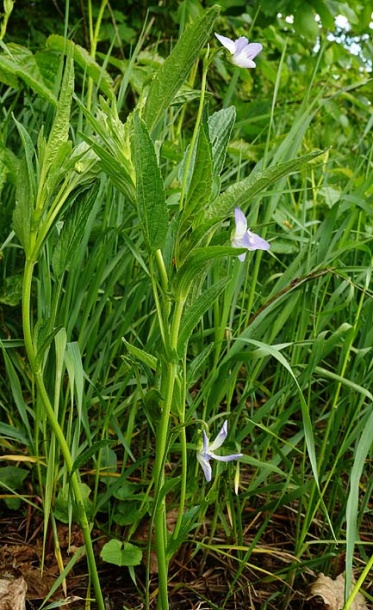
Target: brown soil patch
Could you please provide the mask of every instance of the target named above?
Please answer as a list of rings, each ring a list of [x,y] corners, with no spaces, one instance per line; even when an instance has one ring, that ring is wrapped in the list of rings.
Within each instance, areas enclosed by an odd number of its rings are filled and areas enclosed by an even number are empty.
[[[295,570],[297,562],[292,552],[292,541],[294,513],[274,515],[241,574],[236,581],[238,563],[242,556],[230,551],[226,537],[214,538],[211,544],[222,549],[220,553],[208,553],[202,548],[197,548],[204,538],[185,544],[173,561],[170,571],[169,595],[171,609],[176,610],[259,610],[263,608],[270,610],[304,610],[308,608],[324,608],[316,601],[308,602],[308,585],[315,579],[318,568],[317,564]],[[26,610],[37,610],[59,576],[60,571],[51,536],[48,531],[42,570],[43,544],[43,523],[40,515],[24,515],[4,513],[0,514],[0,568],[12,568],[21,573],[27,583]],[[98,560],[101,584],[108,610],[144,610],[141,594],[145,580],[145,569],[142,565],[135,569],[138,590],[132,581],[127,568],[117,568]],[[87,566],[83,555],[77,562],[63,586],[59,588],[49,601],[71,600],[65,607],[74,610],[83,609],[88,587]],[[69,546],[69,533],[66,525],[58,524],[58,537],[63,567],[82,546],[82,538],[78,527],[73,525]],[[248,515],[251,525],[248,529],[247,546],[252,542],[262,523],[258,515]],[[343,557],[334,555],[330,560],[330,574],[343,570]],[[157,577],[155,573],[151,577],[150,607],[156,609]],[[95,549],[97,557],[106,538],[96,530],[95,535]],[[373,575],[364,588],[372,590]],[[92,598],[91,610],[96,610],[96,604]],[[373,539],[373,527],[370,531],[370,544]]]

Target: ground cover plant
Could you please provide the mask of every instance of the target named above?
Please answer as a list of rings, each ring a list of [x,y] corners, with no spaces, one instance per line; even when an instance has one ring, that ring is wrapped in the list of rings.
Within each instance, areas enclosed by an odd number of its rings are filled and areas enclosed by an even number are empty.
[[[179,2],[172,7],[128,5],[128,10],[105,1],[64,7],[54,26],[49,12],[39,25],[29,14],[30,40],[11,24],[21,24],[26,15],[8,0],[2,18],[0,68],[2,138],[0,148],[1,223],[0,228],[1,275],[0,492],[3,540],[0,550],[1,569],[16,568],[29,586],[29,607],[139,608],[299,608],[315,603],[344,608],[368,607],[372,602],[372,314],[372,173],[369,16],[357,3],[300,7],[297,2],[282,3],[281,15],[267,4]],[[345,11],[356,35],[339,33],[334,20]],[[337,579],[342,603],[327,601]],[[19,528],[8,532],[13,518],[19,518]],[[39,582],[31,596],[31,576]],[[350,51],[359,44],[359,57]]]

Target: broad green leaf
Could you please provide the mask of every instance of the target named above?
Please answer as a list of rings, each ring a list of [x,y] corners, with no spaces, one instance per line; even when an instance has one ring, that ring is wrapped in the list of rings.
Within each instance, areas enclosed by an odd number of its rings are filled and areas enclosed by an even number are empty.
[[[192,226],[193,230],[189,232],[187,236],[183,236],[177,245],[178,247],[176,256],[178,265],[184,262],[185,259],[190,256],[190,254],[193,249],[202,247],[208,245],[217,225],[221,222],[221,219],[212,218],[205,222],[201,222],[197,224],[197,220],[195,224],[198,225],[194,228],[194,222]]]
[[[21,301],[22,297],[22,292],[23,276],[19,274],[7,276],[3,281],[2,286],[0,286],[0,303],[13,307],[19,305]]]
[[[142,552],[140,548],[128,542],[122,542],[116,539],[112,539],[103,546],[100,554],[102,559],[108,563],[122,567],[123,566],[133,566],[140,565],[142,558]]]
[[[247,203],[251,201],[253,197],[281,178],[299,170],[302,166],[318,156],[322,155],[326,151],[316,151],[298,158],[287,161],[265,169],[261,171],[257,171],[246,178],[230,186],[214,203],[206,212],[206,217],[214,217],[219,216],[224,217],[231,213],[234,207],[245,207]]]
[[[140,496],[139,487],[136,483],[130,482],[124,479],[119,486],[113,491],[113,497],[117,499],[122,501],[135,500],[139,500]]]
[[[323,27],[329,30],[334,30],[335,22],[335,17],[330,9],[330,6],[328,6],[328,3],[323,0],[312,0],[312,5],[317,13],[320,17]]]
[[[61,329],[60,325],[53,327],[53,325],[50,318],[44,319],[39,317],[35,324],[34,329],[34,335],[33,339],[37,362],[41,366],[48,350],[49,350],[51,344],[57,334]]]
[[[0,54],[0,79],[15,84],[15,76],[24,81],[34,92],[48,100],[53,105],[57,105],[57,99],[50,89],[46,85],[34,55],[30,50],[21,45],[14,43],[9,43],[6,48],[6,53]]]
[[[294,20],[294,28],[297,34],[305,37],[311,42],[315,42],[317,37],[319,33],[319,26],[315,19],[315,14],[313,8],[307,2],[303,2],[299,10],[295,11]]]
[[[201,94],[200,90],[192,89],[187,83],[183,85],[174,98],[171,105],[174,106],[181,106],[185,104],[189,103],[195,100],[200,100]],[[213,97],[210,92],[206,91],[205,94],[205,98],[207,101]]]
[[[47,48],[59,51],[64,54],[72,55],[74,60],[88,75],[102,91],[106,95],[110,98],[114,98],[113,85],[113,81],[110,76],[103,67],[98,64],[91,56],[86,49],[63,37],[59,35],[54,34],[49,36],[46,42]]]
[[[35,52],[35,60],[42,76],[45,84],[51,91],[55,92],[56,83],[60,77],[62,64],[61,60],[61,56],[54,51],[49,49],[44,48]]]
[[[16,203],[13,215],[13,226],[16,234],[26,253],[29,253],[31,226],[31,221],[35,203],[36,193],[36,172],[34,168],[34,159],[36,155],[33,143],[30,136],[24,126],[15,119],[14,120],[22,142],[25,156],[19,164],[16,188]]]
[[[18,467],[12,466],[0,467],[0,490],[2,489],[9,493],[19,489],[22,485],[29,471]],[[10,510],[19,510],[21,503],[21,497],[20,499],[15,492],[14,497],[5,497],[5,503]]]
[[[52,257],[52,263],[53,269],[57,277],[60,277],[70,266],[86,232],[88,218],[94,206],[97,196],[99,186],[97,182],[92,189],[79,194],[66,215],[62,229],[55,246]]]
[[[39,209],[45,209],[47,203],[51,201],[56,193],[56,189],[58,189],[70,169],[70,163],[72,152],[72,141],[61,141],[59,145],[50,158],[51,163],[46,162],[43,168],[43,174],[40,181],[36,207]],[[42,154],[38,154],[38,161],[42,158],[46,158],[44,152],[48,153],[48,144],[43,143],[38,147],[42,149]],[[37,211],[36,216],[36,224],[38,224],[39,214]]]
[[[114,103],[108,106],[105,101],[101,99],[101,108],[97,110],[97,116],[95,116],[77,100],[80,109],[91,125],[94,131],[99,137],[92,137],[82,134],[82,137],[101,160],[102,164],[102,168],[111,179],[114,185],[135,205],[136,200],[136,192],[134,184],[135,175],[133,166],[131,160],[131,153],[128,133],[129,133],[128,125],[130,121],[125,124],[119,119],[118,113]]]
[[[187,384],[189,384],[189,387],[196,383],[201,374],[201,371],[206,362],[215,346],[213,342],[211,342],[201,351],[199,351],[196,357],[188,363],[187,374]]]
[[[230,277],[226,277],[219,281],[203,292],[197,299],[185,312],[182,318],[181,327],[181,331],[179,335],[178,346],[178,351],[181,355],[185,349],[188,340],[193,330],[207,310],[211,307],[226,285],[230,280]]]
[[[165,197],[162,177],[158,165],[157,158],[153,143],[148,132],[145,124],[136,113],[134,119],[133,153],[136,172],[137,201],[139,218],[143,231],[145,241],[152,252],[163,247],[166,239],[168,224],[168,215]]]
[[[64,359],[69,379],[71,400],[75,403],[78,422],[78,427],[80,426],[80,422],[84,421],[83,407],[84,379],[85,375],[79,343],[76,341],[72,341],[67,343],[64,353]]]
[[[201,272],[207,268],[208,264],[217,259],[228,256],[236,256],[242,252],[244,252],[244,249],[224,246],[211,246],[204,248],[196,248],[190,255],[181,267],[177,276],[177,282],[175,291],[179,298],[182,300],[186,299],[189,292],[190,287],[197,276],[200,276]]]
[[[148,129],[151,133],[172,101],[186,79],[194,63],[197,59],[200,51],[206,43],[212,31],[214,23],[220,11],[220,6],[214,5],[190,26],[186,29],[170,54],[155,75],[151,84],[145,105],[143,117]]]
[[[156,357],[148,353],[141,349],[136,347],[129,343],[123,338],[123,342],[131,355],[135,356],[135,358],[149,367],[150,369],[155,371],[157,368],[158,361]]]
[[[153,426],[160,421],[162,409],[161,405],[163,405],[164,398],[157,388],[151,388],[144,394],[143,399],[144,409],[147,416],[148,420],[152,426]]]
[[[53,164],[59,153],[61,146],[67,142],[69,137],[70,121],[71,103],[74,90],[74,67],[72,57],[67,57],[64,74],[62,80],[56,115],[49,135],[47,145],[45,149],[43,171],[46,172]],[[58,159],[57,170],[61,165],[61,159]]]
[[[28,474],[28,470],[19,467],[13,466],[5,466],[0,468],[0,487],[2,486],[10,490],[16,490],[20,488]]]
[[[29,253],[30,245],[31,221],[32,213],[34,204],[33,179],[28,171],[27,163],[23,159],[19,165],[19,170],[16,193],[16,202],[13,214],[13,226],[15,233],[27,255]]]
[[[20,161],[16,154],[1,142],[0,143],[0,194],[6,182],[11,182],[14,186],[17,182],[18,170]]]
[[[227,148],[236,118],[236,110],[234,106],[231,106],[225,109],[221,109],[208,118],[209,137],[212,147],[212,153],[214,174],[215,178],[219,176],[223,168],[225,160]]]
[[[141,517],[145,514],[146,510],[141,511],[141,503],[138,501],[126,502],[128,501],[123,501],[116,504],[115,510],[112,517],[114,522],[118,525],[123,526],[130,525],[138,522]]]
[[[177,255],[177,260],[182,261],[192,249],[199,245],[208,243],[217,219],[209,219],[207,223],[203,221],[207,214],[207,209],[219,194],[220,186],[220,175],[225,161],[226,151],[235,120],[236,112],[234,106],[214,113],[208,120],[208,131],[205,125],[202,126],[199,135],[196,153],[192,161],[193,172],[188,191],[188,195],[179,230],[179,239]],[[188,236],[184,235],[188,227],[189,216],[193,214],[193,230]],[[192,213],[197,211],[197,215]]]
[[[65,484],[59,491],[55,501],[54,514],[55,518],[65,523],[71,522],[71,512],[74,518],[78,520],[81,508],[73,504],[73,500],[69,484]],[[92,502],[89,498],[92,490],[86,483],[79,482],[80,493],[85,511],[87,515],[91,515],[93,511],[93,507]]]
[[[193,162],[193,168],[188,190],[185,206],[182,219],[182,226],[184,218],[189,218],[195,210],[207,205],[210,200],[212,190],[213,178],[213,167],[212,152],[207,125],[202,123],[199,131],[197,144]]]
[[[20,81],[16,75],[15,70],[12,66],[12,64],[8,65],[8,61],[4,61],[4,57],[0,54],[0,83],[1,83],[13,89],[18,90],[20,89]]]
[[[135,189],[133,181],[125,166],[110,152],[109,152],[100,144],[94,139],[83,134],[82,135],[82,139],[90,145],[92,149],[97,155],[100,158],[103,171],[108,175],[117,189],[124,194],[127,199],[133,203],[135,203],[136,199]]]
[[[167,546],[167,556],[171,559],[180,547],[187,539],[190,531],[198,525],[196,519],[200,510],[200,506],[198,505],[186,511],[182,516],[180,526],[177,537],[171,536],[171,537]]]

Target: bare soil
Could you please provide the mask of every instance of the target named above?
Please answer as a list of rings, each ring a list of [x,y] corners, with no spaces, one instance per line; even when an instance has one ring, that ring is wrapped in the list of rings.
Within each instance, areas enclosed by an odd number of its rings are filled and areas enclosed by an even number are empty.
[[[317,556],[300,572],[293,569],[297,562],[292,551],[292,542],[294,510],[287,514],[276,514],[272,517],[240,577],[235,583],[238,563],[234,553],[221,554],[197,552],[195,542],[186,543],[172,563],[170,571],[169,596],[171,610],[183,609],[188,610],[257,610],[266,608],[276,610],[305,610],[309,608],[327,609],[320,599],[309,599],[309,584],[314,581],[317,573]],[[78,526],[74,525],[71,532],[70,545],[68,527],[60,522],[57,527],[61,558],[59,566],[51,532],[47,533],[43,563],[43,518],[32,510],[24,514],[5,512],[0,513],[0,570],[11,569],[22,575],[27,584],[26,610],[37,610],[55,582],[60,572],[83,543]],[[120,568],[106,564],[98,559],[100,576],[107,610],[140,610],[144,608],[141,595],[145,580],[145,569],[142,565],[136,568],[137,589],[133,582],[127,568]],[[73,610],[87,608],[85,598],[91,597],[91,610],[96,609],[93,593],[89,593],[89,582],[84,554],[76,564],[65,582],[50,599],[48,603],[66,601],[64,607]],[[248,545],[252,542],[264,520],[264,515],[248,515]],[[343,570],[343,554],[330,556],[330,576],[334,577]],[[97,557],[107,538],[98,530],[93,532]],[[156,609],[157,574],[153,573],[151,577],[151,607]],[[373,543],[373,519],[363,527],[365,542]],[[364,585],[365,590],[373,591],[373,574]],[[226,539],[215,538],[213,543],[217,545],[227,543]]]

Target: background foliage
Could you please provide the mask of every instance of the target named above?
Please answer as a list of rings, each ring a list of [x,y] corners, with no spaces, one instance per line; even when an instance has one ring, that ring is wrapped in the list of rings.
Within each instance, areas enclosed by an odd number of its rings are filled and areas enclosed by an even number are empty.
[[[209,139],[219,134],[210,156],[211,185],[195,164],[188,168],[188,146],[195,130],[203,74],[202,54],[197,50],[181,83],[174,77],[175,94],[167,107],[160,106],[152,78],[166,73],[165,61],[188,26],[202,19],[214,2],[15,3],[0,50],[0,334],[3,358],[0,388],[3,511],[39,512],[54,534],[56,553],[59,552],[55,523],[79,523],[88,530],[89,520],[110,540],[101,559],[127,567],[135,583],[133,607],[142,600],[150,604],[155,578],[148,560],[148,579],[137,567],[152,545],[144,525],[167,495],[168,521],[175,510],[176,529],[166,545],[193,576],[184,593],[190,604],[208,598],[211,607],[238,607],[259,588],[256,604],[276,608],[304,599],[304,588],[320,571],[335,576],[341,564],[349,579],[354,572],[359,588],[371,603],[372,314],[372,108],[371,108],[371,15],[367,3],[324,1],[222,2],[214,30],[232,38],[245,35],[264,44],[255,71],[236,70],[224,53],[215,55],[209,67],[202,125],[196,145],[204,168],[208,167]],[[172,358],[160,347],[164,343],[157,293],[170,320],[188,285],[179,341],[176,346],[183,365],[177,372],[167,438],[167,457],[162,465],[156,465],[161,407],[166,389],[162,382]],[[247,214],[250,226],[271,242],[271,254],[251,253],[244,266],[235,257],[219,257],[207,269],[198,254],[188,255],[195,246],[227,247],[231,228],[230,214],[240,204]],[[215,435],[224,418],[230,422],[226,451],[245,453],[238,464],[214,464],[214,479],[210,488],[204,483],[194,456],[203,420]],[[33,363],[25,338],[25,258],[35,265],[30,279],[30,334],[35,355]],[[49,398],[53,417],[61,429],[72,464],[68,465],[56,428],[50,428],[37,375]],[[209,573],[212,583],[219,583],[216,595],[199,589],[198,578]],[[178,604],[179,572],[171,566],[170,597]],[[161,247],[169,284],[166,289],[153,252]],[[71,503],[71,472],[88,521],[84,526],[78,502]],[[185,178],[186,209],[191,207],[182,224],[177,212]],[[316,151],[322,155],[293,166],[291,159]],[[165,468],[166,483],[153,487],[156,468]],[[217,579],[218,565],[225,564],[224,588]],[[219,224],[190,229],[219,216]],[[211,49],[218,49],[212,34],[207,38]],[[28,206],[45,211],[35,218]],[[185,453],[189,461],[184,489]],[[275,173],[283,162],[290,171]],[[146,199],[154,186],[157,199]],[[176,275],[185,260],[187,271]]]

